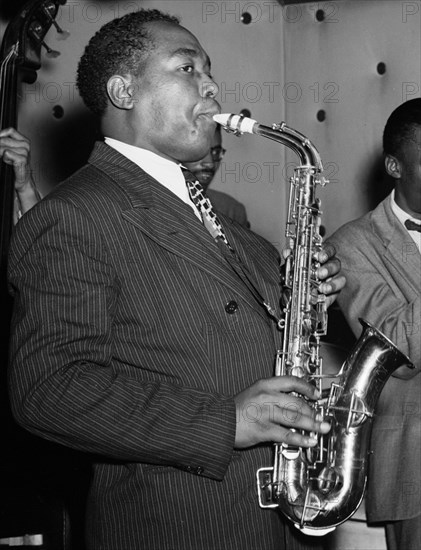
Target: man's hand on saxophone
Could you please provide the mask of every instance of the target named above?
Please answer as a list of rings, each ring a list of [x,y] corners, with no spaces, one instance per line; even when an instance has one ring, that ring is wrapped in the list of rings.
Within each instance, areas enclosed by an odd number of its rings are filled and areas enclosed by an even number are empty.
[[[346,286],[346,278],[341,272],[341,264],[339,258],[336,257],[336,248],[330,243],[325,242],[322,246],[321,250],[316,253],[315,260],[321,264],[317,271],[317,277],[321,282],[317,290],[319,294],[320,292],[326,296],[326,308],[332,305],[336,299],[339,293]],[[293,253],[290,248],[285,248],[282,252],[282,257],[286,260],[289,255]]]
[[[340,291],[345,287],[346,279],[344,275],[340,272],[341,268],[340,260],[335,256],[336,251],[333,245],[329,243],[323,243],[322,249],[316,255],[316,260],[321,264],[317,271],[317,275],[321,282],[319,286],[318,291],[326,295],[326,307],[332,305]]]
[[[237,419],[235,446],[238,449],[250,447],[263,442],[285,443],[301,447],[311,447],[317,444],[317,440],[308,434],[301,434],[298,430],[309,432],[327,433],[330,429],[330,424],[314,418],[314,411],[306,400],[296,394],[315,400],[320,397],[317,390],[303,379],[292,376],[278,376],[257,381],[251,386],[235,396]]]

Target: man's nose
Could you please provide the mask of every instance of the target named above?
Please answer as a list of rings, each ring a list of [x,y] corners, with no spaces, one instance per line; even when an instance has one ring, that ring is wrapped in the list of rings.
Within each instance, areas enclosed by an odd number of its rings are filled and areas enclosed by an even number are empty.
[[[206,97],[208,97],[215,98],[219,91],[219,87],[218,86],[213,80],[208,78],[208,79],[203,81],[201,85],[201,96],[205,98]]]

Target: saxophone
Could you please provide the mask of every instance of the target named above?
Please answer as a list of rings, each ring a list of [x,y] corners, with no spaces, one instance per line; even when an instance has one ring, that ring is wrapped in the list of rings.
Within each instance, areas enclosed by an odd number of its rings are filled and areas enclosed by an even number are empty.
[[[260,468],[257,472],[257,483],[259,503],[262,508],[277,508],[305,534],[325,535],[354,514],[363,500],[367,477],[367,465],[372,421],[377,401],[384,385],[393,372],[402,365],[413,366],[408,358],[396,348],[394,344],[372,325],[361,319],[362,333],[340,370],[330,388],[322,392],[322,380],[332,375],[323,375],[320,339],[327,331],[327,311],[324,296],[317,292],[319,281],[316,272],[319,265],[315,258],[322,245],[322,238],[319,231],[321,218],[320,201],[316,196],[317,185],[323,186],[328,182],[322,177],[323,168],[319,153],[310,140],[284,123],[268,127],[242,115],[223,114],[213,116],[227,131],[239,135],[245,132],[256,134],[280,143],[292,149],[298,155],[300,162],[291,179],[286,235],[287,245],[291,253],[286,259],[285,272],[281,277],[283,288],[281,300],[282,318],[277,324],[283,332],[282,349],[276,353],[275,376],[291,375],[302,377],[317,387],[322,396],[321,400],[311,405],[317,415],[331,423],[329,434],[316,434],[318,442],[315,447],[306,449],[284,444],[275,444],[273,466]]]

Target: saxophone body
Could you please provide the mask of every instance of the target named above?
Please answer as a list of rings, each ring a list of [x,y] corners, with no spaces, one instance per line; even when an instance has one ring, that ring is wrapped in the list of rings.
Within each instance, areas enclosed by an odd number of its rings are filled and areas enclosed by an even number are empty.
[[[371,429],[375,408],[384,384],[395,370],[402,365],[413,366],[408,358],[376,328],[360,318],[362,333],[329,389],[322,391],[322,379],[332,375],[323,375],[323,359],[320,354],[320,338],[327,333],[327,315],[325,297],[317,292],[319,282],[316,272],[319,265],[315,256],[322,246],[322,238],[319,231],[321,218],[320,201],[316,195],[317,187],[325,185],[322,162],[316,148],[305,136],[282,123],[267,127],[241,115],[221,114],[214,117],[225,129],[238,135],[246,132],[256,134],[278,142],[294,150],[301,159],[291,179],[286,236],[287,246],[291,252],[286,260],[285,271],[281,277],[283,289],[281,300],[282,317],[278,324],[283,333],[282,348],[277,352],[275,371],[276,376],[292,375],[304,378],[318,389],[323,398],[312,406],[317,415],[331,423],[331,430],[327,435],[317,434],[318,442],[315,447],[306,449],[283,444],[274,444],[274,465],[257,470],[257,485],[259,505],[263,508],[277,508],[305,534],[324,535],[351,517],[362,502],[366,485]]]

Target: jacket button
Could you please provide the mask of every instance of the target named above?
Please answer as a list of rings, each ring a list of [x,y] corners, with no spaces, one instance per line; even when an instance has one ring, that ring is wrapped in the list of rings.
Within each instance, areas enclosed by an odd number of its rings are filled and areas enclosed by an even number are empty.
[[[238,304],[236,301],[232,300],[225,305],[225,309],[226,313],[230,314],[234,314],[238,309]]]
[[[204,468],[200,466],[198,468],[197,466],[196,473],[199,475],[203,474],[204,470]]]

